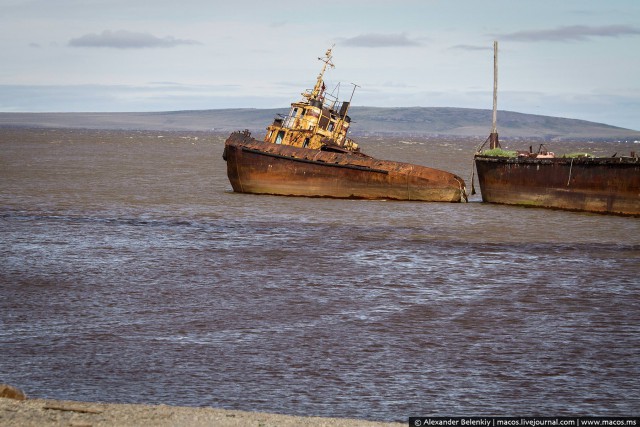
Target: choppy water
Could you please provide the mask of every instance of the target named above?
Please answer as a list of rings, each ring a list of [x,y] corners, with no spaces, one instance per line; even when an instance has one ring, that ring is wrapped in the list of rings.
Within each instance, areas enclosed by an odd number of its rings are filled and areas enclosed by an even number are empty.
[[[639,415],[640,405],[640,219],[487,205],[474,196],[469,204],[351,201],[232,194],[221,155],[223,138],[204,134],[180,134],[5,130],[0,132],[0,382],[16,385],[33,397],[217,407],[296,414],[405,421],[409,415]],[[370,154],[440,167],[470,178],[471,154],[477,142],[395,140],[385,144],[370,138],[359,142]],[[586,149],[609,150],[600,146],[586,145]]]

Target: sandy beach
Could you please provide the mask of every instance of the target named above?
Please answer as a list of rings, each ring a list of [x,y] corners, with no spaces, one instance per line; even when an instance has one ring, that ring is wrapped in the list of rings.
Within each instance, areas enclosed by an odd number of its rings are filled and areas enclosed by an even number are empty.
[[[381,427],[386,426],[401,426],[406,424],[400,423],[388,423],[351,419],[289,416],[285,415],[217,409],[204,407],[198,408],[160,405],[120,404],[94,403],[40,399],[19,400],[0,398],[0,425],[7,426],[35,427],[46,426],[162,426],[217,426],[221,427],[244,426],[277,427],[298,426],[354,427],[359,426]]]

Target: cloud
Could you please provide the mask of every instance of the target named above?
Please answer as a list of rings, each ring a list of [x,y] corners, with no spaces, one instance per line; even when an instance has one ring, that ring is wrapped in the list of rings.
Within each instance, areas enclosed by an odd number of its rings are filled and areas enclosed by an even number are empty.
[[[384,47],[395,47],[418,46],[422,44],[418,41],[409,39],[405,34],[380,34],[370,33],[340,40],[342,45],[356,47],[369,47],[373,48]]]
[[[148,33],[141,33],[122,30],[116,31],[105,30],[100,34],[90,33],[77,38],[71,39],[68,44],[74,47],[94,47],[105,48],[128,49],[151,48],[168,48],[180,45],[187,45],[200,44],[199,42],[191,40],[177,39],[170,36],[160,38]]]
[[[596,26],[598,27],[590,26],[577,25],[573,26],[566,26],[553,29],[522,31],[511,33],[493,35],[503,40],[527,42],[552,41],[552,42],[583,41],[595,37],[615,37],[640,35],[640,28],[622,25]]]
[[[469,45],[459,44],[461,45],[456,45],[449,48],[449,50],[457,50],[476,51],[489,51],[493,50],[493,46],[485,46]]]

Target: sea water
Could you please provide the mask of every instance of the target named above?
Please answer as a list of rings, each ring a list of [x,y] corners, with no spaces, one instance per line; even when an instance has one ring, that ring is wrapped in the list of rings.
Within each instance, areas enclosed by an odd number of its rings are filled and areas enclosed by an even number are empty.
[[[224,136],[202,133],[182,133],[4,129],[0,136],[0,382],[16,385],[32,397],[111,402],[202,406],[303,415],[406,421],[408,416],[638,415],[640,395],[640,219],[634,218],[482,204],[477,194],[466,204],[341,200],[233,194],[222,158]],[[459,173],[470,191],[471,161],[477,141],[405,138],[385,139],[369,137],[359,141],[364,151],[385,159],[410,161]],[[629,145],[575,143],[567,151],[629,151]]]

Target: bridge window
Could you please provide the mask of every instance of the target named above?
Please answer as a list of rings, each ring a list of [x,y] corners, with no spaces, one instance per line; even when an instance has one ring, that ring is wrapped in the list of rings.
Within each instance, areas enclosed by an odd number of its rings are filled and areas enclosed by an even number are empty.
[[[275,143],[278,144],[282,144],[282,141],[284,137],[285,133],[284,131],[279,131],[277,135]]]

